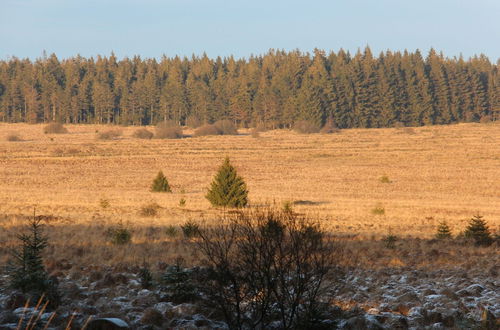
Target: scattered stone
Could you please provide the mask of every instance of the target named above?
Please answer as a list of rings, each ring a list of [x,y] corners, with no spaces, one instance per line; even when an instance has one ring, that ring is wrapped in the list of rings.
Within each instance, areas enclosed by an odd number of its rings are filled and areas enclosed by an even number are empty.
[[[86,330],[117,330],[130,329],[127,323],[121,319],[117,318],[98,318],[100,319],[95,319],[90,321],[87,326]]]

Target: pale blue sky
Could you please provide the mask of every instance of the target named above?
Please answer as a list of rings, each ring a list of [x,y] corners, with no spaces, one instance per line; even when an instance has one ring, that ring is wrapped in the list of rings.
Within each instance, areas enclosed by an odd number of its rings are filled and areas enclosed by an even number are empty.
[[[420,49],[426,54],[431,46],[450,57],[457,56],[461,53],[466,57],[484,52],[495,63],[500,56],[500,0],[311,0],[307,1],[285,0],[253,0],[249,1],[229,0],[20,0],[0,0],[0,59],[6,59],[10,56],[37,58],[41,56],[43,50],[56,53],[59,57],[107,55],[113,50],[118,57],[139,55],[144,58],[177,55],[188,56],[205,52],[211,57],[233,55],[240,57],[265,53],[270,48],[290,50],[298,48],[303,51],[312,51],[315,47],[329,51],[343,48],[354,52],[368,44],[376,55],[382,50]]]

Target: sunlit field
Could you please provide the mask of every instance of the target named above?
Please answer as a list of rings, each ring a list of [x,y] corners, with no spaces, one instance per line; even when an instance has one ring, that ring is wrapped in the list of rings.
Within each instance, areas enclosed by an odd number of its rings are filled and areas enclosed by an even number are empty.
[[[143,140],[132,137],[137,127],[115,127],[80,125],[67,125],[68,134],[44,134],[42,125],[14,124],[0,124],[0,260],[5,261],[8,246],[15,242],[15,235],[27,216],[46,215],[51,246],[46,253],[54,260],[69,259],[76,263],[139,263],[143,260],[156,261],[171,259],[179,255],[189,260],[197,253],[182,237],[171,237],[165,234],[165,228],[170,225],[178,226],[190,220],[214,223],[223,211],[214,209],[204,197],[211,179],[226,155],[247,183],[251,205],[260,206],[290,204],[294,211],[318,220],[335,236],[346,241],[353,254],[368,263],[375,252],[370,246],[380,246],[380,239],[391,233],[412,242],[399,251],[402,255],[396,256],[381,252],[380,259],[397,266],[421,263],[409,252],[424,249],[422,239],[432,238],[440,221],[447,221],[455,235],[464,229],[469,219],[476,214],[482,215],[494,233],[500,229],[500,126],[493,124],[465,124],[414,128],[350,129],[333,134],[316,134],[304,135],[286,130],[276,130],[260,133],[260,137],[252,137],[246,129],[237,136],[188,137],[176,140]],[[121,222],[133,231],[132,244],[125,248],[111,245],[105,231]],[[150,193],[150,184],[160,169],[166,174],[173,193]],[[99,140],[96,133],[118,128],[123,134],[115,140]],[[156,216],[141,216],[140,208],[156,202],[160,207]],[[448,259],[461,259],[464,247],[457,247]],[[7,141],[7,136],[16,134],[22,141]],[[184,134],[191,135],[193,130],[185,129]],[[185,199],[185,206],[180,205],[180,199]]]

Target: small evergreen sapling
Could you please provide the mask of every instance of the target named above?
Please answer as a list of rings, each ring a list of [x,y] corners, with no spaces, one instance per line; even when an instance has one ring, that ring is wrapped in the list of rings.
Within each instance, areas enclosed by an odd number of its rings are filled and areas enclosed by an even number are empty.
[[[171,192],[171,188],[170,187],[167,179],[161,170],[158,174],[152,183],[151,190],[153,192]]]
[[[470,219],[467,227],[464,233],[466,238],[470,238],[474,240],[476,245],[483,245],[487,246],[492,244],[493,240],[490,232],[486,222],[481,215],[476,215],[471,219]]]
[[[243,179],[243,178],[238,175],[235,168],[231,165],[228,157],[226,157],[223,163],[212,181],[211,186],[206,196],[213,206],[232,207],[238,208],[245,207],[248,202],[248,192],[246,184]]]
[[[451,230],[446,221],[441,221],[443,222],[440,222],[437,228],[436,238],[439,239],[448,239],[452,238]]]
[[[59,301],[59,296],[56,285],[49,277],[43,263],[42,252],[47,247],[48,241],[47,237],[43,234],[42,230],[43,226],[41,217],[37,217],[34,212],[33,218],[28,220],[29,233],[24,233],[17,236],[22,245],[18,251],[13,251],[14,262],[10,264],[10,284],[12,288],[20,290],[25,293],[29,293],[38,296],[45,295],[52,306],[56,306]]]

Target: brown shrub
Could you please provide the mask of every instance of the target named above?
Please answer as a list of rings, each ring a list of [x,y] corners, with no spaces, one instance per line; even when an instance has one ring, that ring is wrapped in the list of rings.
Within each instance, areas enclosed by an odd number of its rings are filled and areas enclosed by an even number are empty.
[[[186,121],[186,125],[192,128],[197,128],[203,125],[203,121],[199,118],[196,116],[189,116]]]
[[[158,204],[153,202],[142,206],[139,211],[139,215],[140,215],[144,217],[153,217],[157,215],[158,214],[158,210],[161,208]]]
[[[183,137],[183,133],[182,129],[176,122],[172,121],[167,121],[157,125],[155,130],[156,130],[155,138],[162,139],[178,139]]]
[[[229,120],[220,120],[216,122],[215,121],[214,125],[221,133],[219,134],[224,135],[237,135],[238,133],[237,129],[233,122]]]
[[[178,139],[183,137],[183,132],[181,127],[180,126],[178,127],[167,127],[159,129],[156,129],[156,135],[155,137],[159,139]]]
[[[12,142],[16,142],[23,141],[23,140],[19,135],[15,134],[9,134],[6,138],[6,140]]]
[[[150,139],[152,138],[154,134],[148,130],[144,128],[139,128],[141,129],[137,129],[133,134],[133,137],[140,139]]]
[[[294,130],[299,133],[304,134],[318,133],[321,129],[320,125],[317,124],[311,121],[301,120],[302,121],[297,121],[294,125]]]
[[[63,126],[63,124],[56,122],[52,122],[50,123],[44,127],[44,133],[47,134],[61,134],[68,133],[67,129]]]
[[[220,130],[214,125],[209,124],[205,125],[204,125],[195,130],[194,135],[197,136],[219,135],[221,135],[221,134]]]
[[[122,135],[122,131],[118,129],[113,129],[111,130],[110,130],[98,133],[98,134],[97,138],[101,140],[111,140],[116,139]]]
[[[339,132],[340,130],[335,124],[333,120],[331,119],[329,119],[322,128],[321,127],[320,133],[325,134],[331,134]]]

